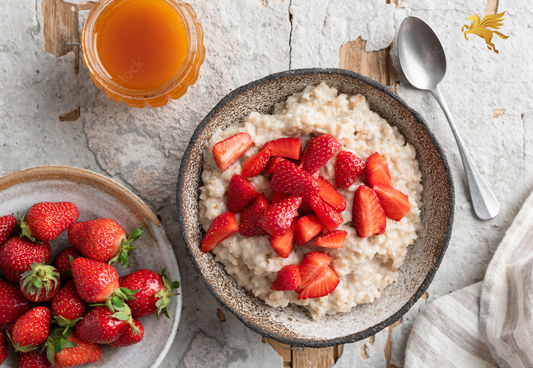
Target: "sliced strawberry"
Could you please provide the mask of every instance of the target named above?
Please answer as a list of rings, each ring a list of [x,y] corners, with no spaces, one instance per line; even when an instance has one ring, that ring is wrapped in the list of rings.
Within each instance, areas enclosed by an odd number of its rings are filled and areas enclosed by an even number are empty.
[[[242,166],[242,175],[246,177],[253,177],[259,175],[265,168],[270,159],[272,150],[270,148],[266,148],[245,160]]]
[[[400,221],[410,210],[411,206],[410,205],[408,196],[399,191],[389,187],[384,186],[380,184],[373,185],[373,189],[377,195],[386,216],[391,219],[396,221]]]
[[[327,266],[331,263],[332,257],[326,253],[322,252],[312,251],[305,256],[300,265],[300,271],[302,282],[300,286],[296,290],[297,293],[301,293],[316,277],[322,273]]]
[[[278,203],[272,205],[267,209],[265,211],[259,222],[259,226],[269,233],[271,235],[280,236],[285,234],[292,224],[294,217],[296,217],[298,213],[297,211],[303,198],[299,196],[291,196]]]
[[[338,153],[335,165],[335,174],[336,186],[339,188],[343,187],[347,188],[354,184],[357,179],[365,172],[366,165],[364,161],[351,152],[343,151]]]
[[[272,204],[274,204],[278,203],[289,196],[287,193],[280,192],[274,191],[273,190],[272,200]]]
[[[326,234],[321,236],[315,241],[314,245],[328,248],[342,248],[343,245],[348,235],[347,231],[339,230],[335,230]]]
[[[282,291],[295,290],[301,283],[301,278],[299,268],[297,265],[287,265],[282,268],[279,272],[271,287],[272,290]]]
[[[310,198],[310,204],[316,214],[321,222],[323,223],[325,228],[329,231],[334,230],[338,226],[343,223],[343,219],[341,215],[336,211],[330,205],[325,202],[318,196],[314,196]]]
[[[305,160],[303,163],[303,170],[308,173],[313,174],[319,170],[340,148],[341,145],[333,136],[325,134],[327,135],[321,135],[312,139],[309,143],[306,149],[306,155]]]
[[[300,158],[302,147],[300,138],[282,138],[267,142],[263,147],[263,149],[267,148],[267,147],[272,149],[272,156],[277,157],[283,157],[297,160]]]
[[[314,211],[311,206],[309,200],[311,196],[309,195],[305,196],[304,195],[302,202],[300,206],[299,211],[300,214],[309,215],[314,214]]]
[[[366,165],[366,178],[370,187],[372,187],[376,184],[381,184],[388,187],[393,187],[387,161],[377,152],[372,155],[368,157]]]
[[[296,227],[296,239],[298,243],[302,246],[322,232],[324,228],[324,226],[320,221],[316,215],[310,215],[299,218]]]
[[[239,133],[218,143],[213,146],[213,154],[215,161],[222,172],[223,172],[237,161],[253,144],[253,142],[249,134],[245,133]]]
[[[201,248],[202,252],[207,253],[223,241],[228,238],[234,234],[239,230],[239,226],[237,222],[235,214],[232,212],[227,212],[216,217],[210,225],[206,234],[203,239],[201,244]]]
[[[237,213],[241,212],[244,208],[259,196],[259,193],[253,185],[246,179],[238,174],[234,174],[230,181],[227,196],[227,206],[228,210]]]
[[[299,293],[298,298],[300,300],[312,298],[317,298],[321,297],[326,296],[333,292],[336,288],[340,282],[337,274],[331,266],[327,266],[322,273],[315,278],[303,291]]]
[[[386,228],[386,218],[376,193],[371,189],[364,185],[359,186],[354,194],[353,211],[352,215],[354,226],[356,229],[359,237],[366,237],[384,233]]]
[[[284,235],[278,236],[272,235],[270,239],[271,245],[274,250],[280,257],[285,258],[289,257],[292,252],[294,248],[295,238],[296,220],[292,220],[294,221]]]
[[[274,172],[271,182],[271,186],[272,190],[301,196],[310,195],[317,195],[320,191],[318,183],[313,177],[307,174],[300,168],[293,163],[287,160],[279,162]]]
[[[253,236],[257,236],[268,235],[263,229],[259,227],[258,223],[265,210],[270,206],[270,204],[262,192],[255,200],[242,211],[240,218],[239,232],[241,235],[249,237]]]
[[[279,162],[280,162],[285,159],[284,158],[278,157],[272,157],[269,161],[266,167],[266,172],[270,174],[273,174]]]
[[[320,191],[319,196],[327,203],[331,206],[338,212],[343,212],[346,208],[346,202],[341,194],[335,190],[335,189],[329,182],[329,181],[321,177],[318,177],[318,182],[320,187]]]

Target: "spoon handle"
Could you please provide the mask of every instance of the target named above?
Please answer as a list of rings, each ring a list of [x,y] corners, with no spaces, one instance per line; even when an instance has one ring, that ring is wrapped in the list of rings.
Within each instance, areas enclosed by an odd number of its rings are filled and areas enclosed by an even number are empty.
[[[488,186],[475,166],[459,133],[453,119],[450,111],[437,85],[434,89],[430,90],[441,106],[448,120],[457,143],[465,171],[468,185],[475,213],[482,220],[489,220],[494,218],[499,214],[500,206],[496,197]]]

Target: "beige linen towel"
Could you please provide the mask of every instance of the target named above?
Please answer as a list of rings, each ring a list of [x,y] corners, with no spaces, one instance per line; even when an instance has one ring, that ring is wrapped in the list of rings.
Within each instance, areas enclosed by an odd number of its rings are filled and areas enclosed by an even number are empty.
[[[469,368],[490,367],[533,368],[533,194],[528,198],[507,232],[490,263],[483,281],[440,298],[425,308],[415,321],[407,344],[405,368],[432,367],[444,368],[449,367]]]

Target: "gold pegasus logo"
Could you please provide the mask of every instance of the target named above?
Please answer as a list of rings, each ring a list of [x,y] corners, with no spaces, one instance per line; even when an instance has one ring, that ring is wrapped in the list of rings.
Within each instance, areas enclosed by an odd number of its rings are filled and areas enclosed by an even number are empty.
[[[503,16],[505,12],[500,13],[492,15],[487,15],[483,17],[482,22],[477,14],[466,18],[474,22],[470,26],[464,25],[461,30],[464,34],[465,39],[468,41],[467,33],[474,34],[482,38],[484,38],[488,49],[493,51],[498,54],[499,52],[491,41],[494,33],[503,39],[509,38],[496,30],[500,29],[503,24]]]

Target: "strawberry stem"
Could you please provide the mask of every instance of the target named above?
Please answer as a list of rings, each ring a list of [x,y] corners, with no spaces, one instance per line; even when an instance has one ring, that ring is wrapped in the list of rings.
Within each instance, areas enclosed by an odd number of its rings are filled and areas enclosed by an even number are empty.
[[[51,289],[56,287],[60,280],[60,275],[58,271],[54,266],[46,265],[43,257],[42,262],[33,263],[28,271],[22,273],[21,278],[23,281],[21,289],[24,292],[35,297],[37,301],[43,288],[44,288],[46,293],[46,297],[48,297]]]
[[[17,215],[19,218],[19,223],[21,230],[21,234],[18,236],[22,238],[25,237],[31,241],[35,243],[42,244],[42,242],[35,238],[31,233],[26,222],[24,221],[25,217],[25,215],[21,217],[19,213],[17,211]]]
[[[110,266],[120,262],[123,268],[127,269],[132,265],[129,261],[129,252],[137,247],[129,246],[139,238],[142,233],[142,228],[136,228],[130,235],[127,239],[123,239],[121,244],[121,248],[115,257],[112,258],[109,262]]]
[[[164,285],[164,289],[160,290],[154,297],[159,298],[156,303],[157,311],[157,317],[159,318],[161,312],[163,312],[167,318],[170,318],[167,308],[170,302],[172,296],[179,295],[179,293],[174,293],[171,291],[180,287],[179,281],[171,282],[165,274],[166,272],[166,268],[162,271],[161,275]]]
[[[61,331],[64,329],[59,327],[52,330],[51,331],[49,336],[43,347],[43,351],[45,348],[48,361],[51,363],[52,367],[54,367],[54,361],[55,353],[60,353],[63,349],[77,347],[77,344],[67,339],[71,332],[72,332],[72,328],[67,327],[64,331]]]

